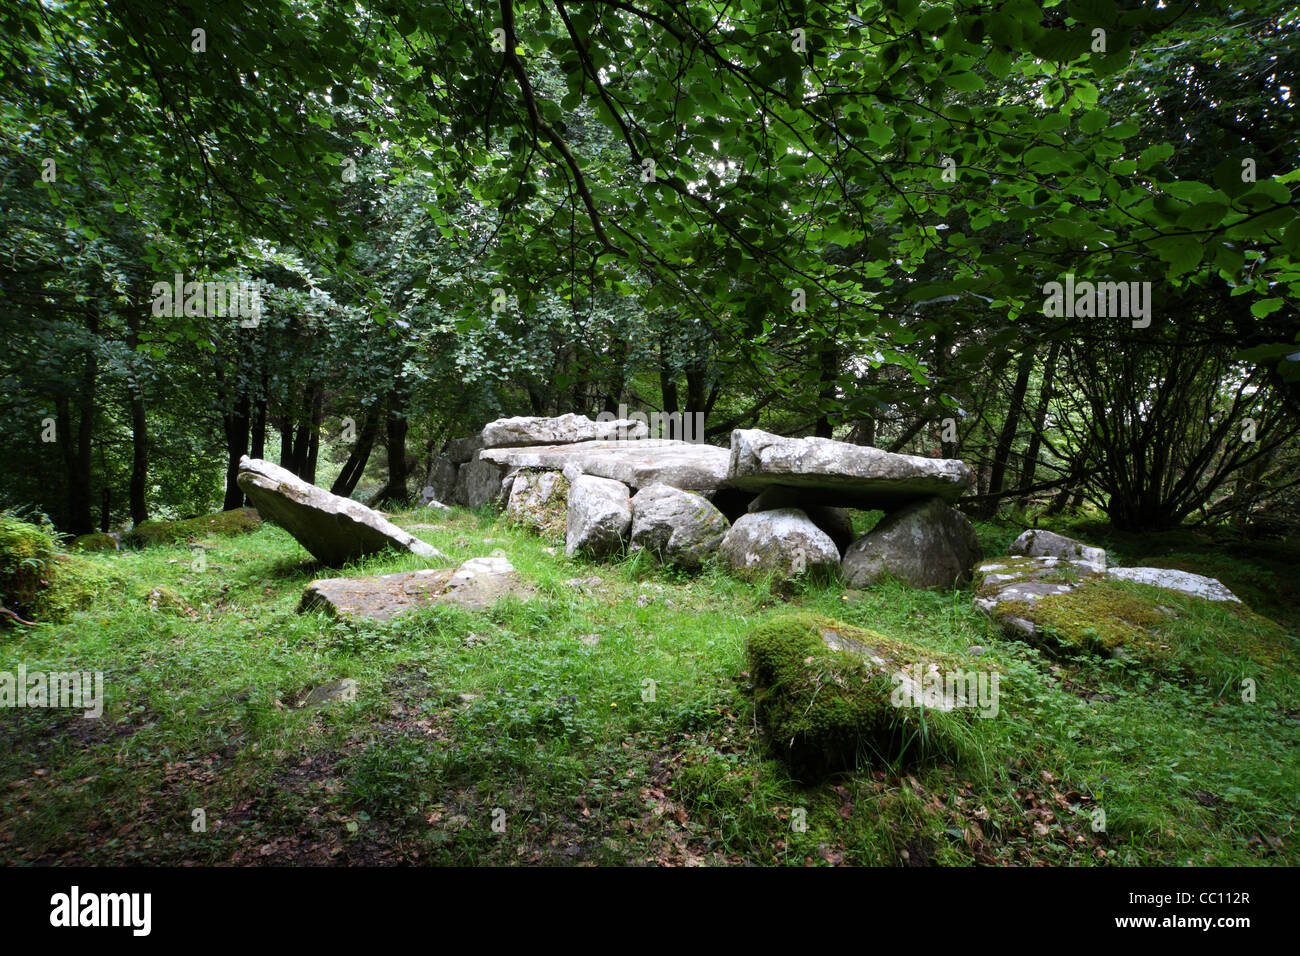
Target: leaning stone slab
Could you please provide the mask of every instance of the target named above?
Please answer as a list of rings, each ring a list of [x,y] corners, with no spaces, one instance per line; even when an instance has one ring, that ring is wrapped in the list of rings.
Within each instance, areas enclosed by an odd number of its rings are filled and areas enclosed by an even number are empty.
[[[658,557],[661,562],[688,570],[698,570],[704,562],[716,554],[729,527],[727,519],[716,507],[701,495],[660,483],[642,489],[632,498],[631,551],[646,550]]]
[[[1217,579],[1179,570],[1142,567],[1136,568],[1112,568],[1107,571],[1108,575],[1116,579],[1135,582],[1177,591],[1191,596],[1203,598],[1212,601],[1227,601],[1241,603],[1239,599]]]
[[[819,438],[786,438],[756,429],[738,429],[732,432],[728,479],[737,488],[760,492],[773,485],[818,490],[817,504],[866,509],[888,509],[934,495],[952,502],[970,486],[970,468],[962,461],[895,454],[874,448]]]
[[[981,549],[969,520],[940,497],[932,497],[889,513],[876,527],[853,543],[845,553],[842,566],[846,585],[853,588],[868,587],[889,576],[916,588],[947,588],[963,586],[970,581],[973,563],[981,557]]]
[[[735,522],[725,536],[720,547],[720,555],[737,575],[748,577],[770,574],[776,579],[786,580],[804,573],[831,573],[839,566],[840,553],[833,540],[813,523],[806,513],[799,509],[790,508],[746,514]]]
[[[1094,566],[1093,570],[1099,573],[1105,571],[1107,566],[1105,549],[1088,546],[1074,539],[1045,530],[1031,529],[1021,534],[1012,544],[1009,549],[1009,554],[1033,557],[1056,557],[1078,562],[1085,562]]]
[[[583,474],[574,474],[571,480],[566,507],[565,554],[571,556],[580,552],[595,557],[604,557],[616,553],[621,549],[632,524],[632,511],[629,488],[621,482]]]
[[[481,438],[483,447],[488,449],[506,447],[567,444],[590,441],[642,440],[649,434],[646,423],[629,420],[594,421],[582,415],[567,414],[556,417],[518,417],[499,419],[483,427]]]
[[[525,447],[487,449],[480,453],[481,460],[509,468],[532,468],[562,471],[571,466],[579,472],[622,482],[632,488],[639,489],[658,483],[696,492],[710,492],[726,486],[729,454],[726,449],[699,443],[659,439],[632,441],[593,441]]]
[[[305,591],[298,611],[319,609],[334,616],[363,618],[384,621],[411,610],[436,604],[449,604],[476,610],[485,609],[507,594],[526,600],[532,596],[533,589],[524,583],[508,559],[497,557],[469,559],[457,568],[428,569],[376,576],[314,580]]]
[[[318,560],[327,565],[338,565],[390,548],[407,551],[426,558],[445,558],[443,554],[360,503],[331,493],[308,483],[287,470],[268,462],[243,456],[239,465],[238,485],[249,497],[263,518],[283,527]]]

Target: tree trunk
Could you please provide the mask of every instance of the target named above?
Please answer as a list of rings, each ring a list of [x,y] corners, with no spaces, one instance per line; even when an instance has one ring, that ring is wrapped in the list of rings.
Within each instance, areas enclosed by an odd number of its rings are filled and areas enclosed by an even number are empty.
[[[347,497],[351,495],[363,474],[369,459],[382,417],[380,407],[376,405],[368,410],[361,431],[347,460],[330,490],[333,494]]]
[[[1004,479],[1024,404],[1024,400],[1034,360],[1034,350],[1030,345],[1021,355],[1005,419],[994,452],[986,494],[996,495],[1001,492]],[[988,499],[980,509],[980,516],[986,519],[992,517],[998,510],[998,499],[994,497]]]
[[[1032,488],[1036,476],[1037,460],[1041,449],[1042,435],[1051,398],[1057,360],[1060,349],[1060,341],[1054,341],[1051,345],[1043,369],[1034,421],[1029,444],[1022,469],[1019,487],[1021,494],[1016,506],[1022,509],[1028,505],[1027,489]]]
[[[133,526],[142,523],[148,519],[146,496],[148,465],[148,432],[142,383],[137,380],[128,384],[130,399],[130,412],[132,427],[132,468],[129,487],[129,507]],[[127,344],[132,354],[132,363],[136,362],[140,323],[138,307],[132,306],[128,313],[128,327]]]

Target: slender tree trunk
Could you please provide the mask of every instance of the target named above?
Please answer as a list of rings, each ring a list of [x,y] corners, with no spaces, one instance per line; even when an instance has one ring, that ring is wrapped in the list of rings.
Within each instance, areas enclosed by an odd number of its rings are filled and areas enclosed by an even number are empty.
[[[1034,349],[1027,346],[1020,358],[1006,416],[995,448],[991,467],[987,494],[996,495],[1001,492],[1014,441],[1023,409],[1025,396],[1034,361]],[[980,509],[980,517],[989,518],[998,511],[998,499],[994,497],[987,500]]]
[[[1028,497],[1025,491],[1033,486],[1037,467],[1037,461],[1041,448],[1042,435],[1051,398],[1056,365],[1060,349],[1060,341],[1054,341],[1051,345],[1044,365],[1030,441],[1022,470],[1019,487],[1022,493],[1016,504],[1022,510],[1028,503]]]
[[[133,525],[138,525],[148,519],[146,496],[148,467],[148,431],[142,383],[137,380],[129,384],[130,408],[132,427],[132,468],[129,489],[129,506]],[[127,344],[132,354],[132,364],[140,360],[136,357],[139,343],[139,309],[144,307],[132,305],[128,313],[128,327]]]
[[[373,406],[368,410],[360,433],[339,475],[331,488],[333,494],[347,497],[351,495],[363,474],[371,453],[382,417],[380,406]]]
[[[68,531],[74,535],[93,533],[91,478],[93,427],[98,368],[98,357],[93,348],[87,352],[80,380],[80,390],[76,398],[78,421],[73,429],[71,402],[62,397],[56,400],[56,416],[57,438],[63,453],[67,479]],[[88,330],[95,335],[99,333],[99,318],[92,308],[87,317]]]
[[[840,359],[838,350],[829,342],[824,342],[820,348],[818,354],[819,374],[818,417],[814,430],[815,437],[829,438],[833,437],[833,425],[829,410],[834,403],[839,372]]]

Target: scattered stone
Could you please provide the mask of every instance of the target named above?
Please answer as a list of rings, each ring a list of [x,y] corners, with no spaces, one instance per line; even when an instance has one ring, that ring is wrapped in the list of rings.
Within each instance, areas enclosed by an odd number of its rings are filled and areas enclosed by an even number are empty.
[[[318,609],[337,616],[352,616],[384,621],[410,610],[435,604],[450,604],[474,610],[486,609],[508,594],[526,601],[533,595],[533,588],[525,584],[509,561],[502,557],[471,558],[456,568],[429,569],[368,577],[322,579],[312,581],[303,595],[298,611]]]
[[[604,582],[598,577],[592,576],[584,578],[573,578],[567,579],[561,582],[563,586],[575,589],[581,592],[587,592],[600,586]]]
[[[637,441],[593,441],[554,445],[488,449],[481,453],[482,460],[494,462],[503,467],[550,469],[560,471],[571,465],[582,473],[623,482],[633,489],[642,489],[657,483],[692,491],[714,491],[726,486],[729,455],[726,449],[699,443],[658,439]]]
[[[637,607],[642,608],[649,606],[653,602],[653,598],[650,595],[642,594],[637,596],[636,603]]]
[[[419,507],[442,512],[450,512],[452,509],[439,500],[434,488],[430,486],[425,486],[421,491],[417,501]]]
[[[835,621],[806,614],[791,614],[768,619],[752,631],[746,642],[747,665],[753,681],[756,717],[767,733],[769,744],[801,780],[810,781],[829,773],[854,768],[862,761],[889,760],[903,754],[912,759],[945,754],[950,748],[952,722],[965,717],[952,712],[975,703],[957,696],[930,701],[916,675],[958,670],[959,659]],[[918,708],[898,705],[900,701],[926,701],[924,718]],[[918,733],[920,720],[925,720],[926,734]]]
[[[845,584],[857,588],[868,587],[890,576],[913,587],[960,587],[970,582],[972,566],[981,556],[981,549],[969,520],[940,497],[932,497],[887,514],[873,529],[850,546],[844,556],[843,569]]]
[[[1140,583],[1172,590],[1192,596],[1204,598],[1211,601],[1225,601],[1241,603],[1239,599],[1217,579],[1180,570],[1142,567],[1136,568],[1112,568],[1107,571],[1108,575],[1115,579]]]
[[[598,558],[614,555],[621,551],[632,524],[632,508],[629,488],[621,482],[578,473],[573,477],[568,495],[566,517],[565,552],[570,557],[580,552]]]
[[[728,524],[721,512],[702,496],[679,488],[657,483],[641,489],[632,499],[631,551],[647,550],[664,563],[691,571],[698,570],[704,562],[716,554],[728,529]]]
[[[536,445],[558,445],[592,441],[627,441],[645,439],[649,433],[646,423],[629,420],[594,421],[582,415],[567,414],[556,417],[518,417],[499,419],[486,425],[481,432],[482,446],[487,449]]]
[[[592,634],[579,635],[578,639],[581,643],[587,646],[596,646],[601,640],[601,634],[592,633]]]
[[[727,532],[720,546],[720,555],[738,575],[749,577],[771,574],[775,580],[787,580],[803,574],[831,574],[839,566],[840,556],[834,541],[813,523],[802,509],[788,508],[752,513],[741,517]]]
[[[302,709],[322,706],[337,701],[355,701],[358,689],[357,681],[351,678],[344,678],[339,680],[329,682],[312,690],[298,706]]]
[[[1076,540],[1046,530],[1030,529],[1021,534],[1009,548],[1009,554],[1033,557],[1051,556],[1094,565],[1096,573],[1105,572],[1107,565],[1106,551],[1101,548],[1091,547]]]
[[[937,496],[952,502],[970,486],[970,468],[959,460],[900,455],[869,447],[821,438],[786,438],[756,429],[738,429],[732,432],[728,482],[739,488],[759,492],[775,484],[800,489],[816,489],[817,505],[889,510],[922,498]]]
[[[440,552],[358,502],[332,494],[306,482],[279,466],[243,456],[240,463],[237,481],[262,516],[284,528],[317,559],[327,565],[339,565],[390,548],[408,551],[424,558],[446,558]]]
[[[966,649],[967,655],[971,657],[978,657],[983,655],[987,651],[982,645],[973,645]]]

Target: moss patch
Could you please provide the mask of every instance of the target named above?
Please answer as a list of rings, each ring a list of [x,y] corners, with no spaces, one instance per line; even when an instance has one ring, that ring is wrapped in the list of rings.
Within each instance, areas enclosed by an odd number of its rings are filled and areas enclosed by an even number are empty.
[[[113,551],[118,549],[117,541],[110,535],[105,533],[93,533],[76,537],[72,542],[70,548],[75,551],[95,552]]]
[[[51,525],[28,522],[10,513],[0,513],[0,600],[12,610],[28,610],[33,608],[38,595],[49,583],[47,577],[59,548],[58,536]]]
[[[1169,590],[1130,582],[1103,579],[1084,582],[1069,593],[1047,596],[1033,602],[1007,602],[998,607],[999,616],[1019,617],[1034,622],[1047,637],[1065,647],[1111,655],[1126,654],[1143,661],[1212,681],[1229,681],[1239,677],[1270,673],[1295,664],[1297,643],[1281,626],[1235,602],[1214,602]]]
[[[941,669],[955,669],[958,663],[949,656],[887,637],[879,633],[802,613],[774,618],[752,631],[746,645],[757,715],[770,737],[771,746],[797,776],[807,779],[865,764],[889,764],[936,755],[955,756],[963,717],[956,713],[893,705],[891,700],[896,684],[891,675],[914,664],[935,664]],[[862,651],[881,659],[883,664],[873,663]]]
[[[238,508],[216,514],[175,521],[149,520],[138,525],[126,536],[126,543],[136,547],[180,543],[207,535],[231,535],[256,531],[261,525],[261,519],[255,508]]]

